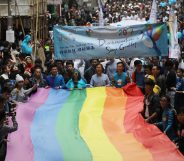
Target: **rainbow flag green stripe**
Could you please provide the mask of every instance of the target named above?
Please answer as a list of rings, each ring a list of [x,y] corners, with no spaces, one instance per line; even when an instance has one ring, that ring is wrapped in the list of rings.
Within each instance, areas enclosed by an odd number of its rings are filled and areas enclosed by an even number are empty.
[[[28,103],[19,105],[17,113],[17,119],[19,124],[19,128],[17,132],[13,133],[9,136],[9,140],[6,161],[26,161],[40,161],[133,161],[137,160],[144,161],[184,161],[184,158],[173,143],[162,133],[154,126],[146,123],[140,114],[143,106],[143,97],[138,89],[133,85],[129,85],[122,89],[118,89],[110,87],[89,88],[84,90],[76,90],[72,91],[60,90],[52,90],[40,89],[31,99]],[[21,139],[22,144],[19,143]]]
[[[79,114],[86,98],[86,93],[85,89],[80,91],[75,91],[71,92],[66,102],[59,113],[58,121],[56,127],[56,131],[63,154],[63,160],[68,160],[72,161],[81,160],[92,161],[92,157],[90,151],[85,143],[83,139],[80,135],[80,131],[78,127],[79,121]]]

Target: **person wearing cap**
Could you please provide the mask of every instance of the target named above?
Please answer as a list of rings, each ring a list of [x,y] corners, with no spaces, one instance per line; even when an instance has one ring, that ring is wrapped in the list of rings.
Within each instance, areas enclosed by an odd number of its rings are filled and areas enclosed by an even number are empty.
[[[135,60],[134,64],[135,68],[135,70],[132,74],[132,80],[135,84],[136,82],[136,85],[140,88],[143,93],[144,91],[144,83],[145,75],[143,71],[142,70],[142,64],[141,60]]]
[[[28,96],[32,91],[36,90],[37,86],[38,85],[35,85],[31,88],[27,89],[29,90],[26,90],[23,88],[24,84],[24,80],[22,76],[18,74],[16,76],[16,83],[15,87],[11,93],[12,97],[12,101],[17,102],[26,102],[28,100]]]

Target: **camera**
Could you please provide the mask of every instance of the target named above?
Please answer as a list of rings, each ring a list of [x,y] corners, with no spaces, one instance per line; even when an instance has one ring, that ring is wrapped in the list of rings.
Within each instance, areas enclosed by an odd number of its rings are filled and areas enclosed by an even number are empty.
[[[8,116],[16,116],[16,104],[14,102],[10,101],[9,103],[8,101],[8,110],[4,111],[6,112]]]

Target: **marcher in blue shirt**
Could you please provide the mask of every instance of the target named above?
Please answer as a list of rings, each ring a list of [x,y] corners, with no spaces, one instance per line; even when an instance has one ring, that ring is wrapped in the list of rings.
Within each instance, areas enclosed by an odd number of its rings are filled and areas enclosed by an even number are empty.
[[[161,132],[162,131],[171,139],[169,140],[175,141],[177,138],[177,133],[176,116],[176,111],[171,107],[170,102],[170,97],[166,96],[163,96],[160,100],[160,104],[163,111],[162,114],[162,121],[158,123],[155,124],[160,128]]]
[[[86,82],[82,79],[79,71],[75,70],[73,74],[72,79],[70,79],[66,85],[66,87],[70,90],[77,89],[81,89],[86,88]]]
[[[57,65],[53,64],[51,67],[51,75],[47,76],[47,83],[49,87],[57,89],[65,88],[65,84],[63,76],[58,74],[58,72]]]
[[[127,75],[125,71],[124,73],[124,66],[123,62],[118,62],[117,65],[117,71],[114,75],[112,82],[112,85],[116,87],[117,88],[121,88],[127,84],[129,81],[130,83],[130,79]]]

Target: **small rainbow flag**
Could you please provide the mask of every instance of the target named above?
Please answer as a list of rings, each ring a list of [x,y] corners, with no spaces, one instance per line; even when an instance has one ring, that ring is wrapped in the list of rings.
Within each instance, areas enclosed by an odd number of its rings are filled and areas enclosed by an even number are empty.
[[[171,141],[153,125],[147,124],[139,113],[143,107],[143,97],[134,85],[129,85],[122,89],[116,89],[112,87],[88,88],[90,89],[69,91],[65,90],[41,89],[34,95],[32,97],[28,103],[20,104],[17,109],[17,118],[19,125],[18,131],[14,132],[9,137],[8,147],[6,161],[184,161],[184,158]]]

